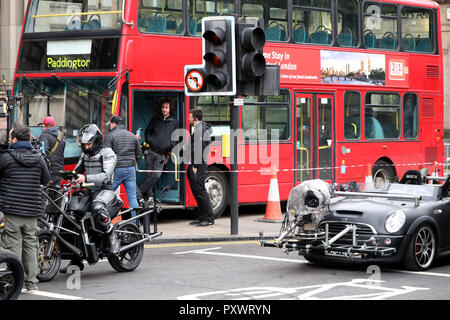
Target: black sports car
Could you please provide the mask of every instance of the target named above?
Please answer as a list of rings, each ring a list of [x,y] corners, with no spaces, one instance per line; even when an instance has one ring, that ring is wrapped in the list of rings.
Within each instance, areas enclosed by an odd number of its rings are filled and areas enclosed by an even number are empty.
[[[393,183],[380,190],[376,188],[370,180],[361,185],[354,183],[343,186],[330,185],[321,180],[305,181],[291,190],[287,205],[287,211],[281,228],[280,235],[274,242],[260,242],[264,246],[278,247],[287,251],[296,251],[310,262],[402,263],[409,270],[427,270],[436,259],[450,252],[450,178],[427,177],[426,173],[412,170],[406,172],[400,183]],[[340,191],[343,187],[350,191]],[[439,180],[445,181],[442,185]],[[431,180],[432,184],[427,184]]]

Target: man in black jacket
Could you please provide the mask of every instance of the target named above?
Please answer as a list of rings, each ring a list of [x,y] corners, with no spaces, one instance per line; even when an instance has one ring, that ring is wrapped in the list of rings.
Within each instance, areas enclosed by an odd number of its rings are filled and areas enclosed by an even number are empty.
[[[47,164],[49,164],[49,170],[51,175],[50,180],[50,184],[57,186],[61,186],[62,178],[60,174],[60,171],[64,170],[64,154],[66,142],[62,131],[59,130],[53,117],[48,116],[43,119],[43,131],[39,138],[39,142],[44,145],[44,156],[47,160]]]
[[[123,120],[120,116],[116,115],[111,117],[110,121],[107,123],[110,127],[110,131],[105,139],[104,146],[113,150],[117,157],[117,163],[114,171],[113,188],[114,192],[123,182],[126,191],[130,208],[136,208],[139,206],[137,201],[136,190],[136,165],[141,161],[142,154],[139,142],[136,136],[124,128]],[[132,210],[131,215],[132,217],[136,216],[136,212]]]
[[[159,179],[162,173],[164,166],[170,157],[169,154],[178,141],[172,141],[171,138],[173,132],[179,127],[178,122],[174,114],[175,113],[173,101],[167,98],[162,98],[159,103],[159,111],[157,115],[152,118],[147,127],[145,133],[145,140],[148,145],[149,143],[150,150],[145,159],[147,169],[152,171],[148,176],[141,188],[142,195],[144,199],[148,198],[152,202],[154,197],[153,186]]]
[[[25,282],[26,287],[29,292],[37,290],[37,279],[38,267],[36,258],[38,243],[36,234],[37,230],[37,222],[42,210],[42,193],[41,186],[48,183],[50,176],[47,166],[41,154],[32,148],[30,129],[22,124],[15,124],[10,133],[10,149],[0,153],[0,210],[5,214],[6,224],[2,239],[3,246],[12,251],[21,259],[26,273]]]
[[[188,147],[191,153],[191,162],[187,169],[187,177],[193,194],[198,204],[197,212],[198,218],[190,223],[191,225],[204,226],[214,225],[214,217],[211,204],[210,199],[205,187],[205,181],[208,164],[208,159],[209,147],[211,140],[211,126],[207,123],[202,121],[203,117],[203,112],[200,110],[192,110],[189,115],[189,124],[195,128],[189,142]]]

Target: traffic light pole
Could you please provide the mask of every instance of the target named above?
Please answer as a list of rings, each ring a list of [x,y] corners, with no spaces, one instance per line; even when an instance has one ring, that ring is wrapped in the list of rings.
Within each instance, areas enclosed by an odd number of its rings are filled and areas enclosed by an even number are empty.
[[[233,150],[232,151],[233,153],[231,165],[231,201],[230,205],[231,225],[231,235],[238,235],[238,221],[239,217],[238,198],[238,138],[236,134],[239,127],[239,105],[236,106],[234,102],[230,104],[230,127],[233,141],[230,141],[232,145]]]

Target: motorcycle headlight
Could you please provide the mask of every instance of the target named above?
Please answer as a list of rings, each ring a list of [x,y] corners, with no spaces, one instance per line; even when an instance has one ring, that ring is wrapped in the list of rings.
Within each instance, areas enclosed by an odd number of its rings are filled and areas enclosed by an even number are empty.
[[[403,226],[404,225],[406,220],[406,216],[404,212],[400,210],[398,210],[387,217],[385,224],[385,228],[387,232],[392,233],[398,232]]]

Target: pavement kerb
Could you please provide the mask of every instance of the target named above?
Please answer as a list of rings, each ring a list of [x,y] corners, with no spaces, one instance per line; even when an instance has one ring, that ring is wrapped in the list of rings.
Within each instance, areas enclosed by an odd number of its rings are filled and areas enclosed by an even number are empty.
[[[193,242],[191,243],[204,242],[215,242],[236,241],[245,241],[274,240],[276,236],[242,236],[237,235],[221,236],[192,237],[184,237],[164,238],[164,233],[161,238],[158,238],[146,243],[150,245],[153,244],[159,244],[182,243],[186,243]]]

